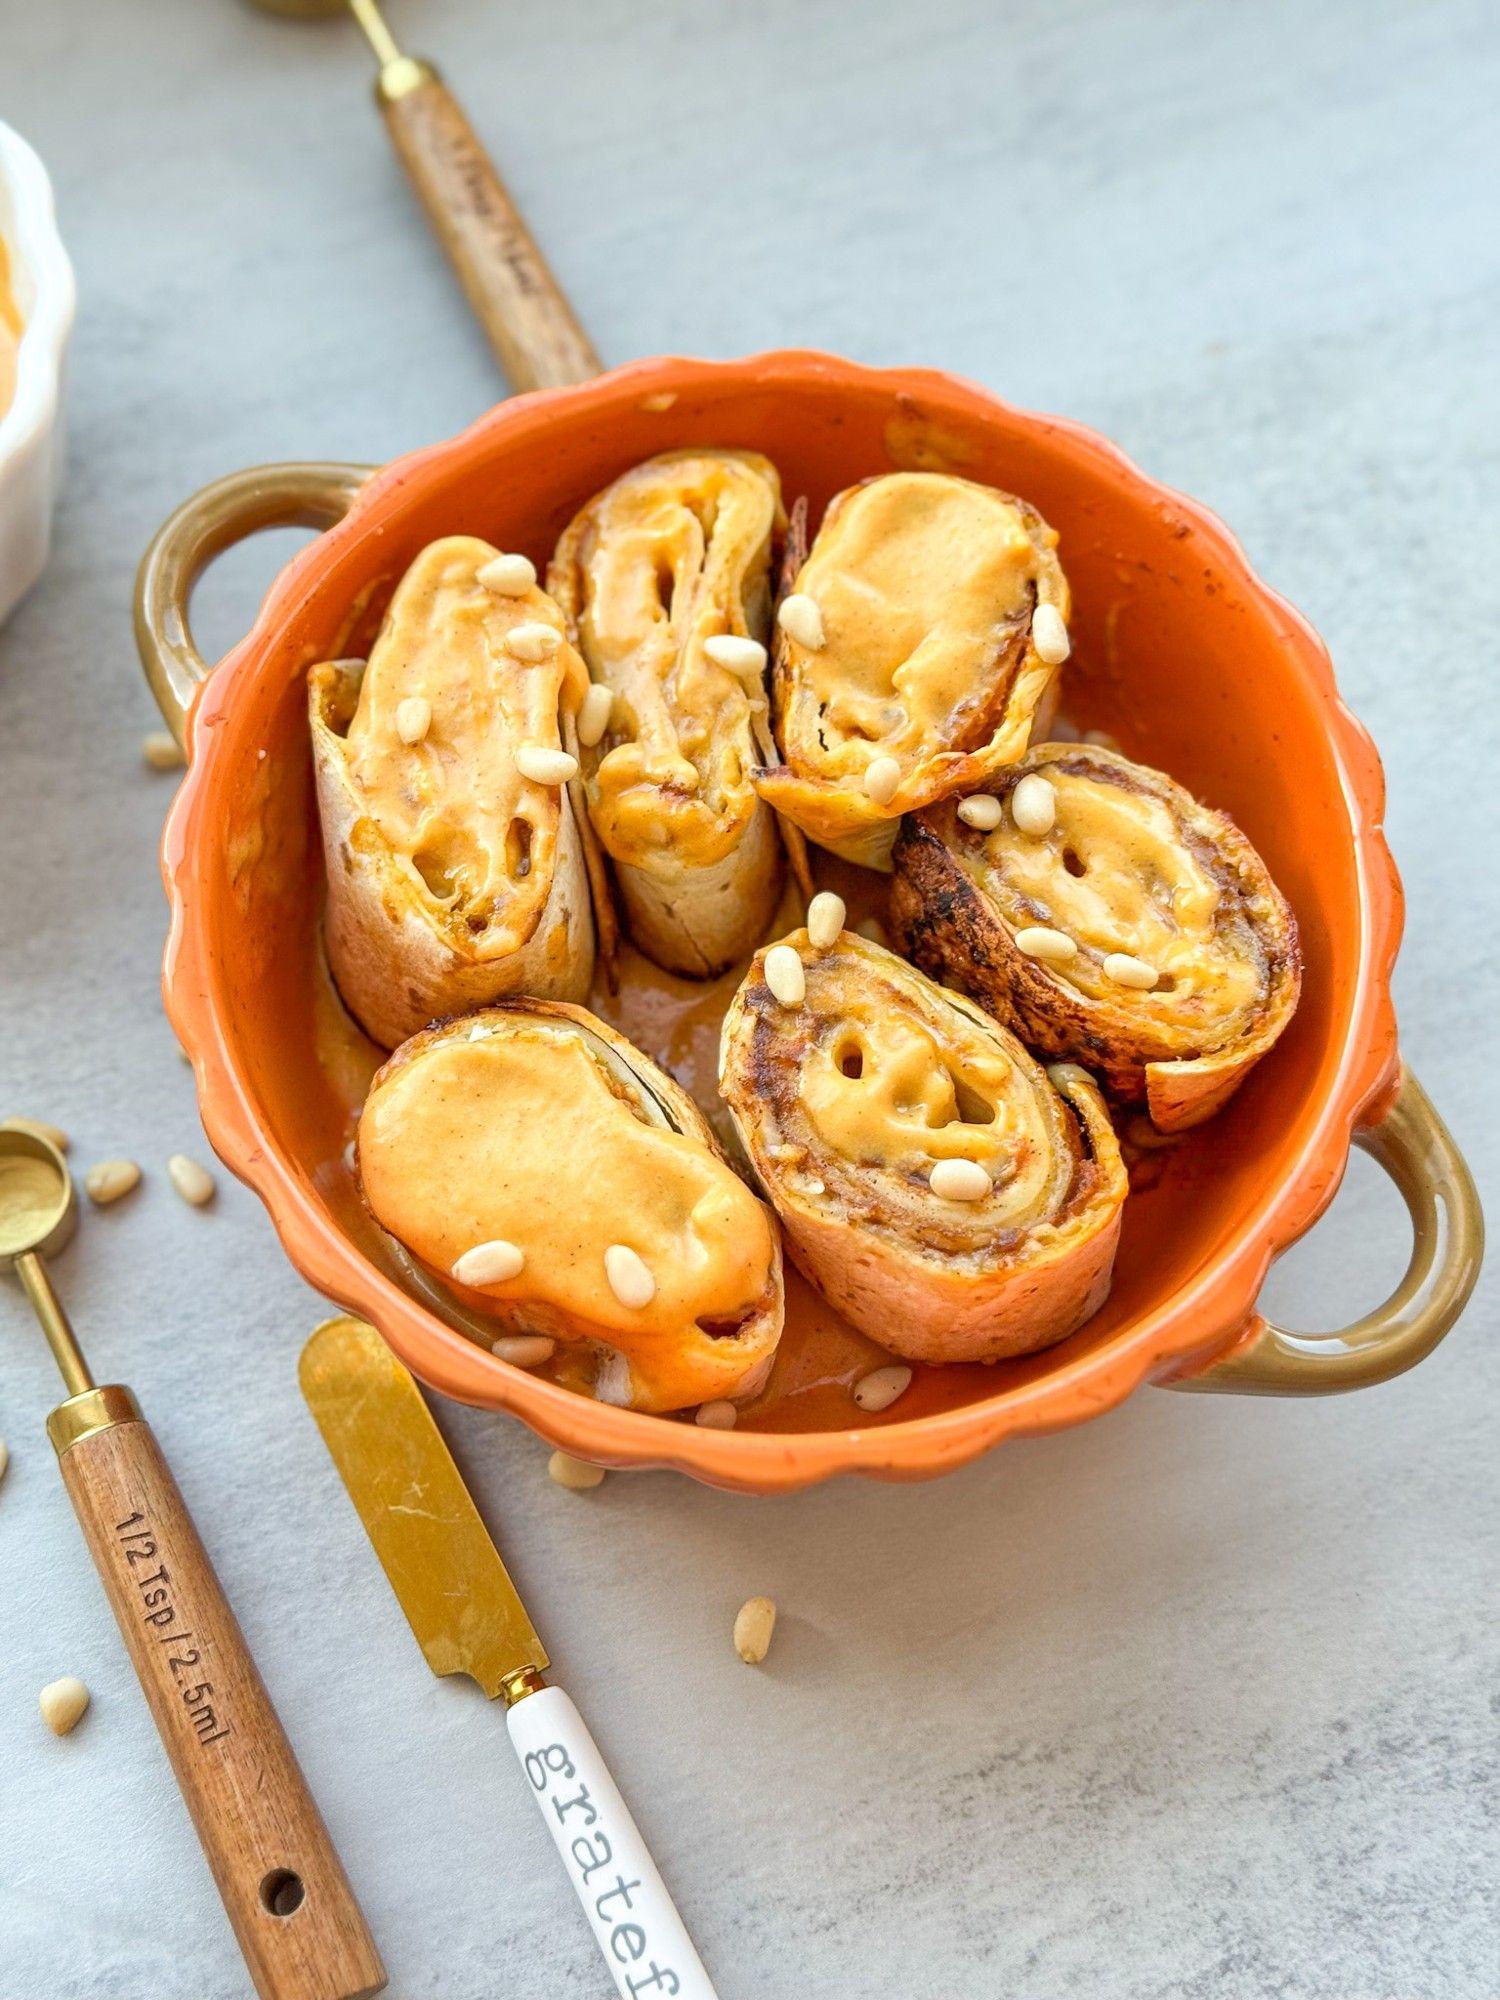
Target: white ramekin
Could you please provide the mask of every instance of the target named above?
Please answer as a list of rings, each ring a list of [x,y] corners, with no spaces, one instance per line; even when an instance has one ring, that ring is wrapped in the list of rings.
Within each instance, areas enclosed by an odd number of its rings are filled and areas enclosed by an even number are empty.
[[[11,284],[23,320],[14,397],[0,418],[0,624],[39,576],[47,559],[52,514],[63,462],[63,392],[66,352],[74,318],[75,288],[72,268],[57,231],[51,183],[36,153],[5,123],[0,121],[0,233],[9,255]]]

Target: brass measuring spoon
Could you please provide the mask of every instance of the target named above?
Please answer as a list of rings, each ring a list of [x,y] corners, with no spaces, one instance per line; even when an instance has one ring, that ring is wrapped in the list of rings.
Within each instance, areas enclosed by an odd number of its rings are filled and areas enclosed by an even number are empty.
[[[384,1989],[386,1973],[338,1857],[165,1460],[128,1387],[95,1383],[43,1261],[66,1247],[76,1224],[75,1190],[62,1156],[47,1140],[26,1131],[0,1129],[0,1267],[13,1267],[34,1307],[69,1392],[46,1424],[72,1503],[261,2000],[361,2000]]]
[[[374,91],[393,145],[512,387],[516,393],[579,382],[601,373],[601,363],[477,135],[432,63],[402,53],[373,0],[254,0],[266,12],[307,19],[329,16],[349,7],[380,63]]]

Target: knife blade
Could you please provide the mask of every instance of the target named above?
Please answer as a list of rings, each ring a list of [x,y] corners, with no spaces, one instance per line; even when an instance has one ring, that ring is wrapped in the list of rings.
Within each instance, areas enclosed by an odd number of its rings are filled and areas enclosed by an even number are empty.
[[[298,1363],[302,1392],[405,1615],[435,1675],[468,1674],[490,1698],[504,1698],[511,1743],[622,2000],[718,2000],[714,1987],[609,1769],[569,1695],[543,1680],[549,1659],[417,1384],[372,1326],[342,1315],[317,1327]]]

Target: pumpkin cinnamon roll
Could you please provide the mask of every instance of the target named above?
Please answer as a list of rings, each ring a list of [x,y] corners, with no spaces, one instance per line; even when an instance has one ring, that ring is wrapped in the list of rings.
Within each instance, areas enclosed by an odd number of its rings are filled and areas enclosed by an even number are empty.
[[[562,534],[547,579],[593,681],[581,733],[585,792],[592,827],[611,863],[630,937],[658,965],[693,978],[714,976],[755,947],[772,921],[782,880],[782,853],[774,816],[757,798],[750,773],[771,752],[765,682],[772,540],[784,527],[778,477],[770,461],[752,452],[702,449],[666,453],[630,470],[590,501]]]
[[[896,1354],[925,1362],[993,1361],[1043,1348],[1067,1336],[1099,1308],[1108,1292],[1127,1184],[1118,1146],[1097,1087],[1074,1065],[1045,1071],[1012,1035],[966,998],[945,991],[889,951],[848,931],[822,952],[800,931],[755,958],[724,1022],[719,1083],[753,1167],[779,1215],[794,1262],[853,1324]]]
[[[776,1220],[726,1163],[693,1101],[643,1054],[586,1010],[571,1005],[515,1001],[421,1033],[398,1049],[374,1079],[357,1128],[357,1168],[364,1197],[380,1225],[490,1333],[542,1335],[587,1347],[595,1359],[594,1393],[605,1400],[642,1410],[667,1411],[757,1392],[769,1370],[782,1329],[784,1293]]]
[[[376,1042],[391,1048],[429,1021],[516,993],[576,999],[588,991],[594,958],[594,930],[582,846],[567,787],[577,770],[572,727],[587,679],[555,605],[535,585],[531,564],[472,537],[449,537],[420,552],[397,587],[367,662],[343,659],[314,666],[309,677],[310,724],[327,876],[325,932],[331,970],[345,1003]]]
[[[886,870],[900,816],[954,793],[976,789],[1025,752],[1039,706],[1068,650],[1069,590],[1055,551],[1057,535],[1027,502],[966,479],[930,472],[896,472],[848,488],[831,501],[810,553],[805,553],[804,509],[795,510],[783,573],[790,587],[778,606],[772,689],[773,721],[782,761],[755,777],[760,795],[813,840],[856,863]]]
[[[1295,919],[1255,850],[1230,819],[1200,804],[1169,777],[1101,747],[1048,743],[993,781],[989,792],[932,808],[906,823],[896,844],[891,914],[902,948],[932,976],[971,995],[1036,1051],[1085,1064],[1119,1102],[1145,1102],[1156,1128],[1171,1133],[1198,1124],[1219,1109],[1289,1023],[1299,998],[1301,963]]]

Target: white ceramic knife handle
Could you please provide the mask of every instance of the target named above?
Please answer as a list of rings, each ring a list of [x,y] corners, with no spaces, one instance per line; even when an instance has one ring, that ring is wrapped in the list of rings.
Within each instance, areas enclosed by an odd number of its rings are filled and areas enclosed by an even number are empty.
[[[548,1686],[523,1698],[506,1712],[509,1733],[527,1781],[589,1921],[621,2000],[717,2000],[716,1992],[629,1811],[575,1705],[563,1690]]]

